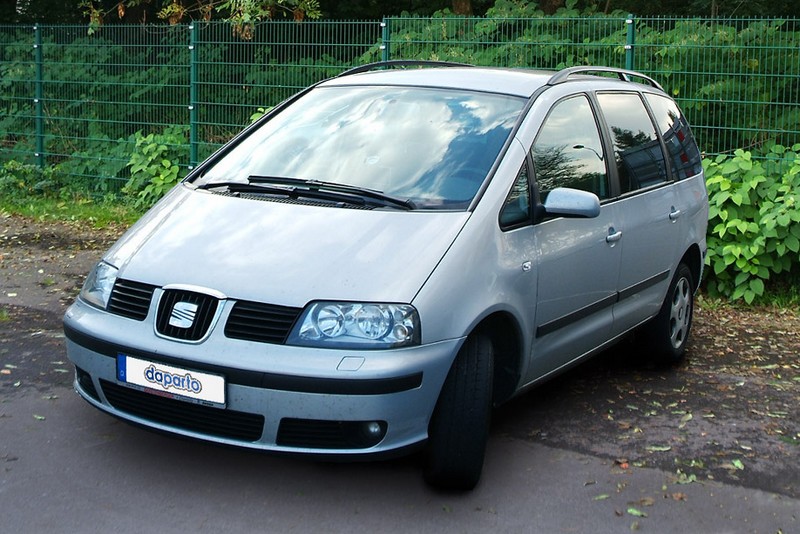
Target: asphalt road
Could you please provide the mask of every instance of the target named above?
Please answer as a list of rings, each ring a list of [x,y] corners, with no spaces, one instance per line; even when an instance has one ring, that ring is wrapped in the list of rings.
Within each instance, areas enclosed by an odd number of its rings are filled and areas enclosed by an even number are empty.
[[[0,533],[85,532],[501,532],[594,533],[641,532],[800,533],[800,453],[797,408],[796,333],[791,325],[773,328],[767,349],[758,349],[759,365],[746,368],[716,365],[700,351],[712,350],[715,344],[691,345],[688,364],[675,370],[637,369],[623,346],[496,411],[483,478],[476,490],[467,494],[434,492],[423,483],[418,456],[385,462],[330,464],[221,447],[155,434],[129,425],[97,411],[71,391],[72,371],[66,359],[60,322],[68,297],[101,252],[80,247],[64,251],[45,239],[36,239],[39,251],[0,240]],[[11,231],[0,231],[0,238],[15,241]],[[749,356],[743,348],[735,362],[745,361]],[[759,344],[756,324],[751,345]],[[698,340],[707,337],[699,323]]]
[[[484,476],[476,491],[466,494],[437,493],[424,486],[416,457],[387,462],[348,464],[329,464],[283,458],[176,439],[137,429],[93,409],[67,388],[55,387],[46,391],[28,387],[10,395],[5,390],[0,412],[0,531],[17,533],[68,532],[375,532],[624,532],[632,529],[644,532],[798,532],[800,501],[772,493],[708,481],[680,485],[674,473],[650,468],[623,468],[611,460],[511,438],[495,431],[491,438]]]

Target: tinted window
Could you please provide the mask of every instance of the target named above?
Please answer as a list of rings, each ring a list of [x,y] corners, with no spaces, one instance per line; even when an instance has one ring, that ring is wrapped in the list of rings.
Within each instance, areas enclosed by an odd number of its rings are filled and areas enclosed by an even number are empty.
[[[378,190],[397,197],[413,200],[416,206],[423,208],[466,208],[487,175],[510,133],[525,103],[524,99],[501,95],[463,91],[407,87],[350,87],[317,88],[293,103],[249,135],[210,169],[197,184],[236,181],[246,182],[251,175],[304,179],[352,185]]]
[[[601,199],[609,197],[607,176],[602,145],[594,115],[587,97],[581,95],[560,102],[554,106],[542,127],[532,149],[537,184],[538,184],[542,202],[548,192],[558,187],[568,187],[593,192]]]
[[[676,179],[681,179],[699,174],[702,170],[701,155],[687,121],[674,101],[664,96],[647,94],[646,99],[652,110],[660,132],[667,149],[673,169],[676,174]]]
[[[598,99],[602,112],[611,131],[621,190],[624,193],[664,182],[668,180],[664,155],[654,127],[642,100],[636,92],[631,94],[599,94]]]
[[[500,215],[500,223],[502,227],[509,227],[531,222],[530,207],[530,189],[529,185],[527,165],[523,165],[507,198]]]

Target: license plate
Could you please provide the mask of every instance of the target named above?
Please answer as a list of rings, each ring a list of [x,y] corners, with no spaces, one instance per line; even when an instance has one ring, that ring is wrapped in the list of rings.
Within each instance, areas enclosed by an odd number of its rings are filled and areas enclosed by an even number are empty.
[[[161,396],[195,403],[221,407],[225,407],[225,380],[223,376],[190,370],[145,360],[118,353],[117,362],[117,380],[123,385]]]

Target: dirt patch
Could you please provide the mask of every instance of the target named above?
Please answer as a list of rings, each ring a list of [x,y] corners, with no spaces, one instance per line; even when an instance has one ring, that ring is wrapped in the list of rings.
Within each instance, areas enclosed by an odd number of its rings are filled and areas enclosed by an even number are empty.
[[[63,311],[77,294],[87,273],[105,250],[122,234],[124,228],[95,229],[85,223],[65,223],[45,222],[12,216],[6,213],[0,213],[0,305],[32,307],[57,312]]]
[[[677,484],[701,483],[714,479],[800,498],[800,376],[800,317],[794,312],[779,310],[748,310],[708,305],[698,308],[685,364],[664,369],[648,364],[646,355],[637,351],[635,343],[623,343],[599,357],[501,408],[496,414],[493,432],[614,459],[620,471],[650,465],[673,473]],[[35,387],[43,390],[72,383],[72,370],[65,356],[61,316],[80,288],[86,274],[108,246],[123,232],[121,228],[95,230],[80,224],[47,223],[0,214],[0,395],[18,388]]]

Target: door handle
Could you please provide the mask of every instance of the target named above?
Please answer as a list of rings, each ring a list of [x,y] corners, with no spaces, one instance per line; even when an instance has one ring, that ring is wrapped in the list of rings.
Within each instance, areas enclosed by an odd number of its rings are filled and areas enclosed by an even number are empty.
[[[609,235],[604,239],[608,243],[614,243],[620,240],[622,236],[622,231],[617,231],[613,228],[609,228]]]
[[[681,216],[682,212],[681,210],[675,209],[673,206],[672,210],[669,215],[670,220],[674,222],[675,221]]]

